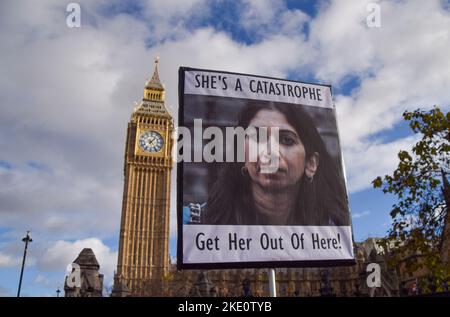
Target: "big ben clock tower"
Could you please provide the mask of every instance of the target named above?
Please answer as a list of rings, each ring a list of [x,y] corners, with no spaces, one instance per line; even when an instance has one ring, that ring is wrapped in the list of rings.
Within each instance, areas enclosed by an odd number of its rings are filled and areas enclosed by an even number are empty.
[[[128,125],[125,150],[124,175],[124,185],[117,272],[115,276],[113,293],[128,292],[132,296],[142,296],[155,294],[154,289],[161,289],[164,278],[169,273],[169,227],[170,185],[172,165],[173,121],[165,106],[164,88],[160,81],[158,71],[158,59],[156,59],[152,78],[145,84],[143,100],[134,110]]]

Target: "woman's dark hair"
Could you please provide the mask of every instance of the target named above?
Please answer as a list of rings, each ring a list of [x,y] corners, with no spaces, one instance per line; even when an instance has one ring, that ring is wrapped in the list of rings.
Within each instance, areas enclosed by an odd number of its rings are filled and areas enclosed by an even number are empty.
[[[312,182],[303,175],[300,181],[295,210],[288,221],[289,225],[349,225],[347,201],[347,195],[340,171],[335,161],[331,159],[320,136],[311,119],[301,107],[288,104],[250,101],[240,112],[237,125],[246,129],[251,121],[259,111],[266,109],[278,111],[283,114],[289,123],[297,132],[305,148],[306,160],[315,152],[319,153],[319,164]],[[250,189],[251,181],[248,175],[243,175],[241,169],[245,163],[236,161],[232,163],[224,163],[216,181],[210,191],[206,210],[202,216],[202,223],[210,224],[251,225],[269,225],[256,210]]]

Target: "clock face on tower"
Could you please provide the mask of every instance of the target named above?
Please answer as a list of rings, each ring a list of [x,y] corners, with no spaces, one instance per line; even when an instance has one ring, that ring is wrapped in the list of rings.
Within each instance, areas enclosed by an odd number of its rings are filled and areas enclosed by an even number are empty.
[[[164,144],[164,141],[162,135],[155,131],[146,131],[142,133],[141,132],[139,139],[139,145],[142,150],[149,153],[154,153],[159,152],[162,148]]]

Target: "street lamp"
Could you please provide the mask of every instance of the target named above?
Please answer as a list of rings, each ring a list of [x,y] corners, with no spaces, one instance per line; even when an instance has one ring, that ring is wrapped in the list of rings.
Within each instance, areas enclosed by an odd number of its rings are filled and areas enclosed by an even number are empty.
[[[57,290],[56,289],[57,296],[58,298],[61,292],[59,288],[59,286]]]
[[[27,231],[26,237],[23,238],[22,241],[25,242],[25,245],[23,258],[21,270],[19,284],[18,290],[17,297],[20,297],[20,294],[22,281],[24,269],[26,257],[28,244],[29,243],[33,241],[30,236],[29,233],[31,231]]]

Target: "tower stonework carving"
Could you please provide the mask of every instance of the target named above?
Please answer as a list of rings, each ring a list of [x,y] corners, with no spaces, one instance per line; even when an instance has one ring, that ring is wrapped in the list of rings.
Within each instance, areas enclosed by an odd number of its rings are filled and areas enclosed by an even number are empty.
[[[66,277],[64,284],[65,297],[101,297],[103,290],[103,283],[104,275],[99,273],[100,266],[92,249],[88,248],[84,248],[80,253],[73,263],[78,265],[79,271],[78,270],[79,278],[79,285],[74,281],[69,283],[70,276]]]
[[[165,90],[159,79],[158,68],[158,60],[155,60],[154,72],[152,78],[145,83],[143,100],[134,110],[128,125],[125,150],[124,167],[124,185],[117,270],[115,280],[113,293],[117,296],[138,296],[161,295],[165,278],[169,272],[169,231],[170,185],[172,166],[172,149],[173,143],[172,134],[174,129],[173,120],[165,106]],[[127,293],[120,292],[126,284]]]

